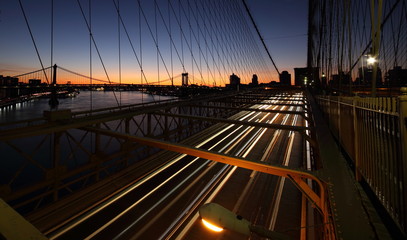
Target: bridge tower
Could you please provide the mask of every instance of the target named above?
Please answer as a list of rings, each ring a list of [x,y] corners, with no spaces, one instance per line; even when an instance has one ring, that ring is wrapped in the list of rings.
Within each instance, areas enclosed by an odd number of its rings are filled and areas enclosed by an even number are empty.
[[[182,86],[188,86],[188,73],[182,73]]]
[[[52,109],[56,108],[59,104],[59,102],[57,98],[56,86],[57,84],[56,80],[57,68],[57,64],[53,65],[53,78],[51,86],[51,96],[49,102],[49,104],[51,108]]]

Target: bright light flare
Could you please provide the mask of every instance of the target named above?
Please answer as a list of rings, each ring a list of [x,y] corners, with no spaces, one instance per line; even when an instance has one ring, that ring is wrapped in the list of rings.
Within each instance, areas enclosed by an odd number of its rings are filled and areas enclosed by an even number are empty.
[[[213,231],[218,232],[220,232],[224,229],[222,228],[217,226],[203,219],[202,220],[203,224],[208,228]]]
[[[367,63],[369,64],[373,64],[378,61],[377,60],[377,59],[373,57],[370,56],[367,60]]]

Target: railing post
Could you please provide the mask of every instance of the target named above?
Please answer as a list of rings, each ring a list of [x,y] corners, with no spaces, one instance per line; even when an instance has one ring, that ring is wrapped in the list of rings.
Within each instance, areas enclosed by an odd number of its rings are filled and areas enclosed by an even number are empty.
[[[57,201],[59,197],[58,194],[58,187],[59,185],[61,172],[59,172],[62,167],[60,166],[61,154],[61,132],[57,132],[53,134],[54,139],[53,152],[53,170],[54,174],[53,178],[54,182],[53,201]]]
[[[361,181],[361,175],[359,170],[360,166],[360,158],[359,153],[360,149],[359,140],[359,131],[357,115],[356,107],[357,103],[357,97],[353,97],[353,121],[354,138],[354,142],[355,160],[354,158],[355,166],[355,177],[357,182]]]
[[[407,87],[402,87],[400,90],[402,94],[398,97],[399,111],[400,136],[401,148],[402,165],[403,173],[403,183],[400,185],[405,188],[406,188],[407,184]],[[406,200],[407,202],[407,193],[406,189],[403,189],[402,189],[401,193],[404,194],[403,199],[403,206],[401,206],[404,210],[404,216],[401,217],[403,223],[400,224],[404,226],[404,232],[407,228],[407,216],[406,211],[407,205]]]

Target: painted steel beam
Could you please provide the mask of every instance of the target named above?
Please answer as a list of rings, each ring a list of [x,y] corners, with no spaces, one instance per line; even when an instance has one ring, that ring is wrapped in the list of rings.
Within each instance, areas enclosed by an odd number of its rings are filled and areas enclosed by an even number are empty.
[[[300,171],[286,166],[278,166],[249,160],[237,157],[230,156],[220,153],[197,148],[177,143],[172,143],[160,140],[150,138],[133,136],[133,135],[119,133],[109,130],[87,127],[85,130],[94,132],[105,135],[123,139],[127,141],[134,142],[145,145],[175,152],[181,153],[214,161],[239,167],[265,173],[290,179],[294,184],[312,203],[312,205],[316,207],[322,216],[324,224],[324,236],[328,239],[335,239],[335,233],[329,212],[329,205],[327,193],[326,183],[324,182],[311,172]],[[311,179],[318,185],[319,191],[319,196],[304,180],[306,179]]]
[[[259,112],[274,113],[291,114],[295,114],[300,115],[309,122],[310,119],[304,115],[307,112],[301,111],[296,111],[282,110],[262,109],[255,108],[241,107],[230,107],[220,106],[202,105],[195,104],[193,105],[189,105],[193,107],[200,107],[209,108],[220,109],[231,110],[250,111]]]
[[[127,141],[134,142],[145,145],[185,154],[235,166],[261,172],[277,176],[288,178],[293,181],[298,188],[306,195],[322,214],[326,223],[328,220],[328,207],[326,192],[326,184],[312,173],[293,169],[289,167],[272,165],[231,156],[220,153],[197,148],[177,143],[172,143],[155,139],[143,137],[139,137],[127,134],[119,133],[109,130],[87,127],[85,130],[105,135],[123,139]],[[320,194],[315,193],[303,179],[310,179],[316,182],[320,190]]]
[[[178,114],[167,113],[159,112],[154,112],[154,114],[168,116],[182,118],[198,120],[202,121],[226,123],[230,124],[251,126],[276,129],[288,130],[293,131],[304,132],[307,130],[311,130],[311,129],[307,127],[297,126],[288,125],[272,124],[256,122],[241,121],[229,119],[217,118],[206,117],[190,115]]]
[[[35,136],[54,133],[55,132],[87,126],[104,122],[115,121],[113,120],[123,119],[143,114],[152,113],[159,110],[181,106],[189,105],[192,103],[206,101],[213,99],[229,97],[236,95],[236,92],[221,96],[209,96],[200,98],[184,100],[165,102],[160,104],[132,105],[113,108],[97,109],[96,111],[88,112],[88,111],[77,113],[71,113],[69,109],[57,111],[48,111],[44,112],[45,118],[48,122],[36,125],[8,129],[0,131],[0,141],[9,141],[15,139]]]
[[[233,98],[233,99],[246,100],[250,99],[257,100],[272,100],[289,101],[296,101],[307,102],[305,97],[286,96],[279,96],[268,94],[254,95],[250,95],[250,94],[248,95],[240,95]]]
[[[275,103],[267,102],[270,100],[257,101],[253,101],[248,99],[245,101],[244,99],[234,100],[233,99],[231,100],[229,99],[225,101],[223,100],[219,102],[226,103],[235,103],[250,104],[254,105],[255,104],[272,105],[287,106],[301,107],[304,109],[309,109],[303,104],[297,104],[279,103]],[[215,101],[210,101],[213,102],[217,102]],[[293,100],[288,100],[291,101]]]
[[[23,217],[7,204],[4,200],[0,199],[0,237],[1,239],[14,240],[28,239],[35,240],[44,240],[48,239],[42,233]]]

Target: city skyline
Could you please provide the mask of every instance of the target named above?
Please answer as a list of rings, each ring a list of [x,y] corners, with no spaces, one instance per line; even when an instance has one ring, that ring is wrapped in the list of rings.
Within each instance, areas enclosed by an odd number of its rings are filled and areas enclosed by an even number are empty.
[[[84,13],[83,17],[76,2],[54,2],[54,25],[51,29],[51,0],[38,2],[22,1],[29,24],[45,67],[55,64],[86,75],[92,71],[92,78],[109,79],[113,82],[132,83],[151,82],[155,80],[168,83],[170,79],[180,75],[184,71],[189,72],[191,82],[204,85],[226,85],[229,75],[234,72],[232,68],[221,72],[221,56],[218,61],[211,62],[216,56],[214,49],[216,44],[210,45],[209,40],[218,36],[215,31],[208,37],[204,31],[195,33],[190,30],[182,34],[174,26],[176,21],[198,25],[202,23],[197,17],[192,16],[195,10],[202,7],[195,2],[186,1],[185,5],[190,11],[189,16],[186,10],[183,18],[176,19],[177,6],[165,1],[157,1],[157,6],[140,1],[144,12],[140,13],[136,2],[122,1],[105,1],[100,4],[92,3],[92,32],[103,62],[98,59],[96,47],[92,43],[92,66],[90,70],[90,41],[87,27],[88,1],[79,1]],[[280,72],[285,71],[292,73],[294,67],[306,65],[306,26],[307,2],[288,0],[275,3],[268,1],[247,1],[253,17]],[[3,54],[0,60],[0,74],[13,76],[41,68],[22,13],[18,2],[9,2],[1,4],[0,29],[6,37],[0,40],[0,50]],[[252,74],[258,74],[260,83],[279,81],[278,76],[259,41],[256,39],[258,47],[267,66],[259,70],[249,69],[241,76],[244,83],[250,83]],[[254,38],[258,38],[250,22],[245,20]],[[120,24],[114,4],[119,8],[123,22]],[[159,53],[154,47],[156,40],[161,48]],[[53,36],[52,63],[51,62],[51,36]],[[172,40],[167,33],[172,25]],[[133,42],[127,41],[126,30]],[[205,46],[199,39],[204,39],[208,41]],[[188,59],[188,55],[194,55],[194,59]],[[119,47],[120,49],[120,69],[119,66]],[[159,20],[161,14],[165,20]],[[133,48],[138,58],[134,57]],[[289,14],[290,10],[297,14]],[[107,74],[103,71],[104,64]],[[179,7],[178,11],[184,10]]]

